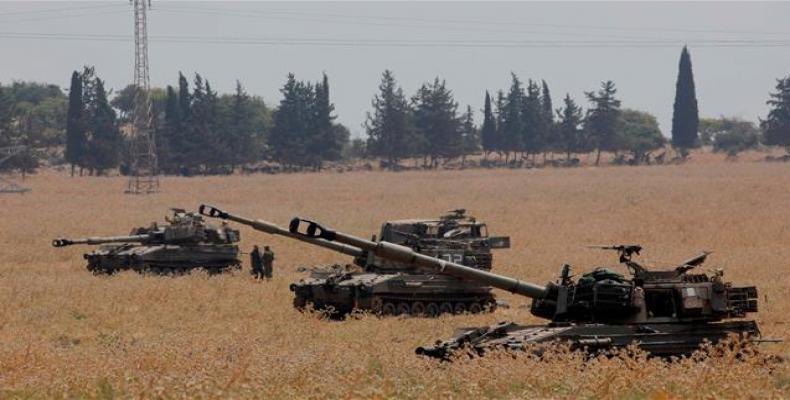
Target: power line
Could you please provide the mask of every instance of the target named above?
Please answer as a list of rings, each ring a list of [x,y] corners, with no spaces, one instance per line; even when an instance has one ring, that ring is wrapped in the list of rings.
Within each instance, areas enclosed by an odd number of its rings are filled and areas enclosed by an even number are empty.
[[[129,11],[121,10],[104,10],[106,11],[89,12],[74,14],[68,14],[56,15],[33,17],[21,19],[17,19],[6,21],[2,21],[3,25],[25,22],[33,22],[44,21],[61,20],[85,17],[89,16],[93,16],[117,14],[127,14]]]
[[[412,47],[502,48],[549,47],[568,48],[589,48],[612,47],[616,48],[667,47],[675,47],[686,44],[698,47],[757,48],[768,47],[790,47],[790,41],[751,39],[730,40],[726,39],[713,39],[690,41],[689,42],[669,39],[661,40],[524,40],[429,40],[351,39],[301,38],[266,37],[222,36],[154,35],[149,37],[156,43],[235,45],[273,45],[336,47]],[[125,35],[82,33],[77,34],[67,33],[5,32],[0,32],[0,39],[18,39],[82,41],[127,42],[132,40]]]
[[[4,12],[0,12],[0,18],[6,16],[13,15],[28,14],[32,14],[39,15],[43,13],[58,13],[74,11],[85,10],[91,10],[111,8],[115,8],[118,9],[124,5],[116,3],[114,4],[107,4],[99,5],[95,4],[90,6],[72,7],[61,8],[47,9],[25,10]]]
[[[692,33],[753,35],[790,36],[790,32],[739,30],[651,27],[635,27],[565,24],[523,22],[491,21],[467,19],[438,19],[420,18],[416,16],[404,17],[374,15],[355,15],[274,10],[261,11],[257,10],[234,10],[228,7],[218,8],[204,7],[189,5],[180,5],[176,8],[169,8],[168,5],[161,6],[158,11],[186,13],[201,13],[205,14],[274,19],[282,19],[276,15],[314,17],[310,19],[301,19],[293,18],[289,20],[302,20],[308,22],[318,22],[352,24],[361,24],[368,25],[361,20],[376,21],[375,25],[384,25],[379,21],[388,21],[412,23],[416,22],[428,24],[446,24],[465,25],[461,28],[468,31],[470,26],[475,26],[474,31],[479,31],[479,25],[498,26],[531,27],[579,30],[583,29],[620,32],[651,32],[674,33]],[[335,18],[346,21],[334,21],[326,18]],[[520,31],[524,33],[541,33],[533,31]],[[561,34],[558,32],[543,32],[547,34]],[[411,24],[407,25],[392,25],[413,27],[416,25]],[[511,30],[503,31],[499,32],[520,32]]]

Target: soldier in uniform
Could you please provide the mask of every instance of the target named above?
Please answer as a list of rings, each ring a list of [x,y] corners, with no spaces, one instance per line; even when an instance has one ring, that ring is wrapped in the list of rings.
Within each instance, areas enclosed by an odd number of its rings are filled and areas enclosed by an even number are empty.
[[[267,279],[271,279],[273,274],[273,268],[274,254],[269,246],[265,246],[263,254],[263,276]]]
[[[251,274],[257,279],[262,279],[264,276],[264,267],[263,258],[257,245],[255,245],[251,253],[250,252]]]

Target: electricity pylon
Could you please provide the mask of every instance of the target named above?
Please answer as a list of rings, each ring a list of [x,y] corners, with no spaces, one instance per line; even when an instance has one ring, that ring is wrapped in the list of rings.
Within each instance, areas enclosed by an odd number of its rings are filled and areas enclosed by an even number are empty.
[[[147,9],[151,7],[150,0],[129,0],[134,9],[135,49],[134,82],[135,87],[132,119],[130,145],[130,167],[128,184],[125,192],[133,194],[143,194],[159,192],[158,167],[150,90],[148,55],[147,22]]]

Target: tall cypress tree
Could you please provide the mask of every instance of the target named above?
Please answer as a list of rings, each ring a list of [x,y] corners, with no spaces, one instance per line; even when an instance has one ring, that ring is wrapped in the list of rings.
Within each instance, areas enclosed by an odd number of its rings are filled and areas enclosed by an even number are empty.
[[[182,146],[180,132],[181,119],[179,105],[179,100],[175,90],[172,86],[168,85],[166,91],[164,126],[160,131],[164,137],[161,138],[161,143],[167,150],[160,153],[158,161],[161,168],[165,171],[171,173],[177,171],[180,164],[180,158],[182,151]]]
[[[771,145],[782,146],[790,155],[790,76],[777,80],[776,91],[770,95],[771,99],[767,103],[771,108],[766,119],[761,124],[764,130],[766,144]]]
[[[553,108],[552,101],[549,88],[546,81],[542,79],[542,89],[541,100],[542,112],[544,120],[552,124],[554,120],[553,112],[554,114]]]
[[[479,151],[481,146],[481,142],[480,133],[474,123],[474,115],[471,106],[468,105],[466,111],[461,118],[462,122],[461,128],[462,154],[462,168],[465,164],[466,155],[475,153]]]
[[[685,45],[682,50],[680,58],[678,75],[676,85],[676,92],[673,109],[672,130],[672,145],[679,149],[684,158],[687,154],[689,149],[698,146],[698,131],[699,125],[698,106],[696,97],[694,80],[690,55]]]
[[[188,154],[185,164],[190,167],[195,168],[202,167],[203,173],[208,173],[209,169],[217,164],[219,158],[224,154],[224,150],[218,144],[215,136],[214,127],[217,106],[216,93],[212,91],[209,83],[203,79],[201,75],[196,73],[194,80],[194,87],[190,107],[190,116],[186,120],[189,147]]]
[[[13,111],[13,101],[12,96],[7,88],[0,85],[0,147],[9,146],[14,144],[12,127]]]
[[[83,118],[84,118],[84,107],[82,89],[83,88],[82,79],[78,71],[74,71],[72,75],[69,95],[67,116],[65,157],[67,162],[71,163],[71,176],[74,176],[75,165],[83,166],[87,150],[87,140]]]
[[[91,167],[100,175],[108,169],[117,167],[119,163],[122,140],[116,121],[116,117],[114,109],[109,104],[104,86],[104,82],[96,77],[94,85],[94,91],[93,102],[89,107],[92,116],[91,125],[91,138],[89,144],[91,159]]]
[[[333,127],[333,122],[336,116],[332,115],[334,107],[330,100],[328,77],[324,72],[322,82],[315,85],[315,96],[314,119],[313,127],[314,131],[314,138],[310,139],[313,144],[311,152],[317,156],[317,166],[320,166],[322,160],[335,161],[341,159],[342,143],[336,135],[336,131]]]
[[[546,81],[542,79],[541,108],[542,108],[541,119],[541,128],[543,140],[543,144],[544,158],[546,151],[554,151],[560,146],[558,136],[557,138],[554,120],[554,112],[552,100],[549,88]]]
[[[496,151],[496,118],[493,112],[492,108],[490,95],[487,90],[485,94],[484,111],[484,118],[480,133],[482,148],[484,152],[484,159],[486,159],[489,152]]]
[[[500,154],[505,151],[506,146],[504,128],[506,116],[506,100],[504,91],[500,89],[497,92],[497,96],[495,105],[496,111],[495,110],[496,120],[496,133],[493,141],[493,149]]]

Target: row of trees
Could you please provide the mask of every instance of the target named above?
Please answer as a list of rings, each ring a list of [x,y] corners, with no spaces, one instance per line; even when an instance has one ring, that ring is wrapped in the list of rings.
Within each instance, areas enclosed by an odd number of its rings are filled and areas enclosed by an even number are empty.
[[[410,157],[422,157],[424,165],[437,166],[439,161],[458,157],[477,152],[481,146],[471,107],[467,106],[464,114],[459,114],[458,105],[445,82],[437,78],[432,82],[423,84],[411,99],[407,99],[391,71],[386,70],[383,74],[379,90],[372,101],[373,111],[367,115],[365,126],[368,135],[367,146],[367,155],[383,157],[389,167],[395,167],[400,159]]]
[[[117,167],[120,161],[120,154],[123,144],[123,138],[117,123],[115,110],[110,105],[103,81],[97,77],[93,67],[85,67],[82,72],[74,71],[72,75],[69,94],[66,127],[66,145],[65,158],[67,162],[71,164],[71,174],[74,175],[75,168],[79,167],[81,175],[85,168],[92,174],[101,174],[110,169]]]
[[[391,71],[385,71],[364,125],[368,138],[349,141],[349,130],[337,123],[327,75],[318,82],[300,81],[290,74],[281,90],[282,98],[273,110],[259,97],[250,95],[238,81],[234,93],[219,95],[199,73],[190,81],[180,72],[176,85],[152,89],[153,117],[160,167],[163,173],[178,174],[231,172],[238,166],[265,160],[274,161],[287,168],[321,168],[324,163],[347,157],[381,157],[387,166],[396,167],[403,158],[421,159],[424,166],[434,168],[443,162],[482,152],[486,163],[494,153],[506,162],[536,162],[536,157],[559,153],[572,162],[574,154],[595,152],[595,163],[599,164],[601,152],[613,152],[620,159],[630,153],[630,162],[639,163],[650,159],[651,152],[667,144],[652,114],[623,108],[614,83],[606,80],[597,91],[585,92],[586,110],[567,94],[555,109],[547,82],[540,80],[522,80],[513,73],[509,88],[485,94],[480,127],[470,106],[461,108],[444,80],[437,78],[425,83],[411,96],[405,95]],[[21,144],[34,148],[66,145],[65,158],[72,168],[98,175],[120,166],[123,173],[127,164],[126,137],[134,103],[135,88],[131,85],[113,94],[90,66],[73,73],[68,99],[58,86],[23,82],[0,86],[0,147]],[[732,154],[761,144],[786,147],[790,154],[790,76],[779,80],[768,102],[771,111],[759,124],[731,118],[699,119],[690,52],[685,47],[680,54],[670,142],[681,158],[691,149],[704,144]],[[38,165],[37,152],[26,152],[5,163],[3,167],[29,171]]]
[[[497,91],[494,99],[487,90],[484,100],[482,124],[478,130],[474,125],[471,107],[462,115],[458,115],[458,105],[445,83],[437,78],[431,83],[426,83],[408,100],[391,71],[385,71],[365,124],[368,137],[366,144],[368,154],[385,158],[388,165],[394,166],[402,158],[422,157],[435,167],[438,160],[454,158],[482,150],[486,161],[491,152],[504,156],[506,164],[513,157],[521,160],[541,154],[564,153],[568,161],[574,153],[596,152],[595,165],[599,164],[602,151],[615,153],[617,159],[622,157],[619,153],[630,152],[632,164],[650,160],[650,152],[663,147],[668,142],[661,133],[655,117],[645,112],[622,108],[613,81],[602,82],[600,90],[584,93],[590,107],[585,111],[567,94],[561,107],[554,110],[550,91],[546,82],[529,79],[525,84],[513,73],[510,89]],[[768,102],[772,109],[759,128],[752,123],[730,118],[700,122],[690,53],[685,46],[680,55],[672,122],[671,143],[680,158],[686,158],[690,149],[706,144],[714,144],[714,150],[734,153],[761,144],[786,147],[790,154],[790,77],[778,80],[776,91]]]
[[[265,148],[266,136],[271,117],[271,112],[261,98],[249,95],[238,80],[234,93],[219,95],[201,75],[196,73],[191,88],[186,77],[179,72],[177,87],[166,86],[163,101],[153,101],[156,118],[157,146],[160,167],[165,173],[188,175],[199,173],[216,173],[222,171],[232,171],[237,166],[259,160]]]
[[[270,156],[288,168],[294,166],[320,169],[325,161],[338,161],[341,157],[341,152],[348,142],[350,134],[347,128],[334,122],[334,106],[330,100],[328,77],[324,73],[322,81],[314,84],[296,80],[294,74],[289,74],[287,81],[281,90],[283,97],[275,114],[269,142]]]
[[[200,173],[231,172],[238,166],[268,159],[289,166],[320,168],[324,162],[338,160],[349,139],[349,132],[345,127],[334,122],[334,105],[330,102],[328,77],[317,83],[298,81],[290,74],[282,90],[283,98],[274,116],[261,97],[249,95],[239,81],[234,93],[219,95],[200,74],[195,74],[192,84],[180,72],[177,85],[151,91],[154,128],[160,169],[164,173],[188,175]],[[124,137],[120,129],[131,123],[135,89],[132,85],[125,88],[108,104],[104,86],[92,67],[87,67],[81,72],[74,71],[69,96],[65,158],[72,166],[72,175],[76,168],[98,174],[119,166],[124,170],[127,164]]]
[[[367,147],[369,154],[385,158],[389,166],[395,166],[401,158],[423,157],[426,164],[436,168],[439,160],[446,160],[483,150],[485,160],[492,153],[500,154],[508,163],[512,157],[523,160],[541,154],[563,152],[568,159],[575,153],[597,150],[596,165],[600,159],[600,151],[631,151],[635,160],[642,160],[646,153],[664,145],[665,141],[654,117],[646,113],[632,110],[621,110],[621,102],[616,97],[616,88],[612,81],[603,82],[599,91],[585,93],[592,107],[585,113],[568,94],[564,99],[562,107],[554,110],[549,87],[545,81],[528,80],[526,85],[513,73],[509,91],[498,90],[495,101],[487,91],[484,99],[483,120],[480,130],[475,126],[471,106],[459,115],[458,105],[445,83],[437,78],[432,82],[423,84],[411,99],[407,99],[391,71],[385,71],[366,122],[368,137]]]

